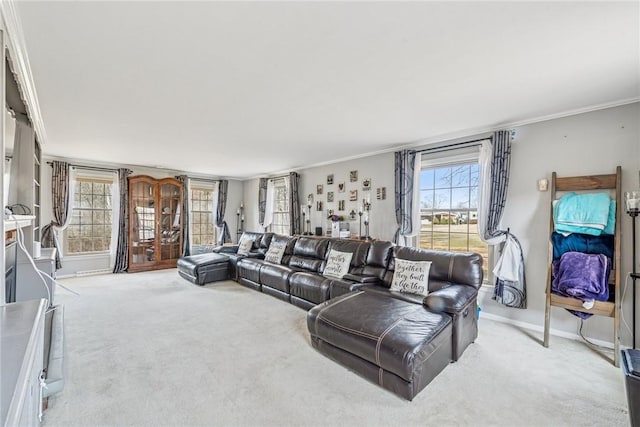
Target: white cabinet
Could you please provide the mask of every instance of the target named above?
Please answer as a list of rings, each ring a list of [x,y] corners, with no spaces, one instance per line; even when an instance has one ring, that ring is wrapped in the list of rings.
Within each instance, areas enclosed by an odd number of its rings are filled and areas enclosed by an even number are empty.
[[[55,301],[55,284],[52,279],[43,274],[44,282],[36,272],[32,265],[23,252],[19,250],[17,259],[16,280],[16,301],[22,301],[45,298],[52,306]],[[42,248],[40,258],[34,259],[34,263],[39,270],[45,273],[50,277],[55,278],[55,258],[56,248]]]
[[[2,353],[0,360],[1,383],[0,396],[0,426],[38,426],[40,422],[42,391],[40,379],[43,369],[44,324],[46,305],[44,300],[23,301],[0,306],[0,346]]]

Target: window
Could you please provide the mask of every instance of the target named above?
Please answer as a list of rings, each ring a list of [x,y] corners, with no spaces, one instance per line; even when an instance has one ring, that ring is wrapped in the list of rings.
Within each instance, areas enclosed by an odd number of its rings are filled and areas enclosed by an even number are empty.
[[[190,216],[191,238],[191,248],[193,254],[202,253],[216,243],[216,228],[214,222],[213,208],[214,204],[214,197],[217,197],[217,191],[215,191],[214,184],[208,186],[200,183],[190,185]]]
[[[289,185],[285,179],[278,179],[274,181],[274,205],[273,220],[269,230],[275,233],[289,235],[291,230],[290,221]]]
[[[423,162],[420,174],[420,216],[421,224],[419,244],[421,248],[443,250],[480,253],[484,259],[483,267],[487,278],[487,267],[489,263],[489,254],[488,245],[480,239],[477,229],[477,212],[479,173],[479,165],[476,160],[465,160],[453,163],[445,163],[441,161]]]
[[[112,230],[112,179],[89,177],[76,177],[73,204],[72,216],[69,226],[65,229],[64,240],[65,252],[69,254],[81,254],[103,252],[109,251],[111,242]]]

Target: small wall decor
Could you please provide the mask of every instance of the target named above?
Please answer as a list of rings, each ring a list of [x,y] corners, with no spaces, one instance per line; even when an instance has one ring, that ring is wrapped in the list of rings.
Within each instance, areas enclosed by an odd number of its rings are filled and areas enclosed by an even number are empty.
[[[362,186],[363,191],[369,191],[371,188],[371,179],[369,178],[365,178],[367,179],[363,179]]]
[[[354,209],[352,209],[349,214],[351,220],[352,218],[352,220],[356,218],[356,212]]]
[[[327,185],[332,185],[334,180],[334,176],[333,174],[329,174],[328,176],[327,174]]]
[[[327,202],[330,203],[334,202],[334,192],[330,191],[328,192],[327,193]]]
[[[338,184],[338,192],[345,192],[345,182],[341,182],[339,183]]]
[[[376,189],[376,193],[378,201],[379,200],[385,200],[386,198],[386,187],[381,187]]]
[[[344,211],[345,209],[345,200],[339,200],[338,203],[338,211]]]
[[[358,190],[350,190],[349,195],[349,200],[352,201],[357,201],[358,199]]]
[[[322,195],[323,193],[323,186],[322,184],[318,184],[317,186],[316,193],[318,195]]]
[[[356,170],[352,171],[350,171],[350,182],[357,182],[358,178],[358,171]]]
[[[323,209],[323,202],[321,201],[317,201],[316,204],[316,210],[318,211],[322,211]]]
[[[328,209],[327,212],[327,217],[330,217],[334,215],[334,210],[332,209]]]

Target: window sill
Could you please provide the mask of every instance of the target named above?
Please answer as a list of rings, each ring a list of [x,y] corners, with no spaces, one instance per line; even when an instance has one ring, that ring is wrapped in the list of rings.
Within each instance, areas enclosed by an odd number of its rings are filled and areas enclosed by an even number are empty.
[[[64,254],[64,258],[77,259],[82,258],[86,259],[93,258],[98,258],[109,257],[111,252],[107,251],[102,251],[100,252],[86,252],[82,253]]]

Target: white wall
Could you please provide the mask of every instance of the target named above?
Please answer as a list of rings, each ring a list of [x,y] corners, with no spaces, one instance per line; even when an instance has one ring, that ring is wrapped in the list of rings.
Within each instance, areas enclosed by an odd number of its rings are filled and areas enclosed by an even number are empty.
[[[327,215],[327,209],[333,209],[336,214],[344,216],[350,224],[351,232],[359,233],[359,216],[354,220],[348,219],[349,213],[352,209],[358,210],[366,193],[370,193],[370,235],[375,238],[386,240],[392,240],[395,232],[395,215],[393,194],[394,188],[394,156],[392,152],[379,155],[298,170],[300,175],[299,188],[300,205],[306,204],[308,194],[313,194],[314,201],[311,211],[311,230],[313,234],[316,227],[322,227],[324,233],[330,225]],[[258,222],[258,179],[244,181],[244,194],[248,218],[248,229],[254,231],[262,230]],[[377,187],[386,187],[386,200],[376,200],[376,191]],[[362,188],[362,181],[365,177],[371,179],[371,190],[364,192]],[[349,190],[358,190],[358,201],[349,201]],[[350,171],[358,170],[358,182],[350,182]],[[334,192],[334,203],[327,203],[327,194],[330,191]],[[338,211],[338,203],[340,199],[345,200],[345,211]],[[345,192],[338,193],[338,182],[345,182]],[[327,185],[327,177],[331,173],[334,177],[334,185]],[[317,211],[315,203],[319,200],[323,202],[323,211]],[[321,195],[316,194],[318,183],[324,187]],[[362,230],[364,235],[365,228],[363,223]]]
[[[640,103],[562,118],[516,128],[516,138],[512,146],[511,171],[507,203],[502,223],[502,227],[510,227],[512,232],[519,238],[525,252],[528,306],[527,310],[508,309],[495,303],[488,292],[482,295],[481,302],[484,311],[512,319],[542,326],[544,322],[545,295],[548,249],[550,192],[537,192],[536,183],[539,178],[550,178],[553,171],[559,176],[589,175],[614,173],[617,165],[622,167],[622,192],[640,187],[637,174],[640,167],[640,135],[638,125],[640,117]],[[612,342],[613,320],[595,316],[585,322],[583,332],[592,337]],[[631,252],[631,219],[622,211],[622,270],[623,276],[632,269]],[[559,308],[552,308],[551,328],[576,334],[580,323],[578,318]],[[630,326],[632,321],[631,285],[629,285],[623,305],[623,314]],[[632,340],[629,332],[624,325],[621,329],[622,343],[630,345]]]
[[[110,258],[108,254],[92,254],[90,255],[66,255],[62,261],[62,267],[56,274],[60,277],[99,270],[110,270]],[[242,181],[234,180],[229,180],[227,206],[225,215],[230,231],[232,239],[236,241],[235,218],[236,208],[240,202],[243,186]],[[52,221],[52,199],[51,194],[52,168],[45,164],[42,170],[42,191],[41,198],[42,204],[41,208],[42,216],[41,221],[42,227]],[[132,176],[137,175],[148,175],[154,178],[174,177],[183,173],[179,171],[170,171],[163,169],[124,165],[120,166],[111,164],[106,165],[66,159],[71,163],[92,166],[101,166],[109,168],[127,167],[133,170]],[[218,177],[211,177],[197,176],[201,178],[216,179]],[[45,154],[45,162],[52,159]],[[66,160],[57,157],[56,160]]]

